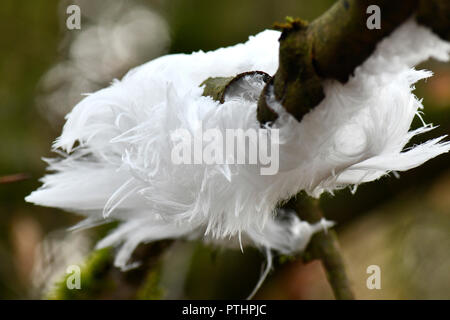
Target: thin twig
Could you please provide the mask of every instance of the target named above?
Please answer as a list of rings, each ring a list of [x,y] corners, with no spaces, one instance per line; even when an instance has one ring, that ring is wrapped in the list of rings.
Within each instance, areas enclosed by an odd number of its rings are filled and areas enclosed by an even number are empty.
[[[313,259],[320,259],[326,272],[328,280],[332,289],[336,299],[341,300],[351,300],[355,298],[346,272],[345,266],[338,242],[336,233],[332,230],[325,230],[314,235],[311,240],[306,250],[306,255]],[[303,220],[314,223],[319,221],[324,217],[319,206],[319,201],[302,195],[298,195],[293,204],[298,216]]]
[[[3,184],[16,182],[28,179],[31,177],[30,174],[24,173],[20,173],[16,174],[10,175],[0,177],[0,184]]]

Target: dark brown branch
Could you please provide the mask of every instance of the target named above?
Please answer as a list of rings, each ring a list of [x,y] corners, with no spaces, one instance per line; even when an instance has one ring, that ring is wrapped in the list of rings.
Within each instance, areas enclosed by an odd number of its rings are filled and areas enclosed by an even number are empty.
[[[283,31],[280,38],[279,61],[279,67],[271,82],[262,93],[258,103],[258,119],[262,124],[274,121],[278,115],[267,105],[266,96],[271,85],[277,99],[289,113],[299,120],[324,98],[322,86],[322,80],[328,78],[336,79],[345,83],[358,65],[362,64],[373,51],[377,43],[413,14],[417,14],[419,22],[428,25],[442,37],[448,39],[450,31],[450,5],[448,0],[407,0],[403,1],[387,0],[340,0],[326,12],[310,24],[297,19],[280,26]],[[368,29],[366,25],[369,15],[366,11],[369,5],[376,5],[380,7],[381,13],[381,29]]]
[[[450,42],[450,1],[446,0],[419,0],[419,5],[417,17],[418,22],[429,27],[437,34],[442,38]]]
[[[387,36],[402,23],[412,15],[418,5],[416,0],[395,1],[391,0],[345,0],[338,2],[310,25],[307,31],[311,40],[312,54],[310,63],[314,65],[317,73],[322,78],[333,78],[345,83],[356,67],[362,64],[373,52],[377,43],[383,38]],[[371,5],[376,5],[380,7],[381,29],[369,29],[366,24],[370,14],[367,13],[367,8]]]

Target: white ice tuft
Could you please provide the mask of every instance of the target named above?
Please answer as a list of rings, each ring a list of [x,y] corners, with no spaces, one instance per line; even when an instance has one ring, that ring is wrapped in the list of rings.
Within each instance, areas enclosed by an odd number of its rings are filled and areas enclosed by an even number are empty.
[[[442,60],[449,60],[450,44],[441,40],[427,29],[410,20],[381,42],[371,57],[355,70],[354,76],[345,84],[330,80],[324,83],[326,98],[299,122],[279,108],[280,116],[272,127],[280,130],[280,169],[276,175],[264,176],[252,165],[174,165],[171,160],[172,141],[169,134],[180,127],[194,132],[202,123],[203,129],[260,128],[256,116],[257,100],[246,95],[229,98],[222,104],[202,95],[203,89],[198,85],[210,77],[233,76],[242,72],[260,70],[272,75],[277,69],[279,32],[266,30],[249,39],[246,43],[205,53],[181,54],[164,56],[131,70],[121,81],[117,80],[109,87],[89,95],[69,113],[62,134],[54,143],[54,148],[62,153],[60,158],[49,161],[49,170],[55,172],[42,178],[43,186],[25,199],[39,205],[56,207],[84,214],[88,218],[83,227],[101,222],[105,217],[121,221],[121,225],[100,242],[98,246],[122,245],[116,257],[116,265],[126,269],[130,255],[139,243],[169,238],[198,238],[239,247],[239,241],[269,250],[291,253],[303,249],[314,232],[330,224],[312,225],[301,221],[291,213],[275,210],[277,204],[303,190],[315,198],[326,192],[374,180],[392,171],[403,171],[413,168],[450,149],[450,144],[441,137],[405,150],[405,146],[412,137],[431,129],[428,125],[410,132],[411,122],[423,105],[412,93],[414,82],[431,76],[431,72],[412,69],[414,65],[431,57]],[[270,96],[268,101],[276,110],[277,102]]]

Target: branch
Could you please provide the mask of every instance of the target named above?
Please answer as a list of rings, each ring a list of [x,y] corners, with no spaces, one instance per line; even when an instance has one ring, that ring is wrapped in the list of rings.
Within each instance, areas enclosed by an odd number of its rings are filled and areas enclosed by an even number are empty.
[[[127,272],[123,272],[113,266],[114,251],[110,248],[107,248],[95,251],[88,257],[81,268],[81,289],[68,289],[66,282],[70,275],[66,275],[62,280],[55,284],[54,289],[49,292],[45,298],[53,300],[115,299],[161,299],[163,291],[159,286],[159,277],[161,269],[161,258],[164,253],[172,244],[174,240],[162,240],[154,243],[139,246],[133,254],[132,260],[142,262],[140,266]]]
[[[351,300],[355,298],[351,288],[350,282],[346,273],[344,262],[341,255],[336,233],[332,230],[326,230],[316,234],[312,237],[304,255],[306,261],[317,259],[321,260],[327,275],[328,280],[330,284],[336,299],[343,300]],[[310,198],[302,194],[296,197],[291,203],[300,218],[310,223],[318,223],[323,217],[318,200]]]
[[[446,0],[419,0],[419,4],[417,16],[417,21],[420,23],[429,27],[444,40],[450,41],[450,1]]]
[[[324,98],[322,83],[324,79],[335,79],[341,82],[346,82],[357,66],[361,64],[371,55],[379,41],[390,33],[413,14],[417,12],[418,22],[429,26],[440,36],[448,39],[450,35],[450,5],[448,0],[407,0],[403,1],[383,0],[340,0],[326,12],[310,24],[298,19],[292,20],[285,24],[278,25],[282,30],[279,53],[279,67],[273,78],[265,87],[258,102],[258,119],[261,124],[275,121],[279,115],[267,105],[266,97],[272,87],[276,98],[288,112],[292,114],[298,121]],[[368,5],[378,5],[381,10],[381,29],[367,29],[366,22],[369,16],[366,12]]]
[[[3,184],[16,182],[25,180],[30,178],[31,176],[30,174],[26,173],[19,173],[17,174],[9,175],[0,177],[0,184]]]

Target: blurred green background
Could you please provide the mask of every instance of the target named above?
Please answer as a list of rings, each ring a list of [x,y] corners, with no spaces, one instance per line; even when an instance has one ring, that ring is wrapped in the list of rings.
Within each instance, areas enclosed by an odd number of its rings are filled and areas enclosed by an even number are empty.
[[[2,0],[0,6],[0,139],[0,299],[39,298],[52,281],[62,275],[67,265],[84,259],[94,244],[92,232],[70,234],[64,230],[79,220],[76,215],[26,204],[22,199],[41,184],[37,181],[45,173],[45,164],[40,157],[51,157],[50,144],[59,135],[65,114],[82,98],[81,94],[94,91],[107,85],[114,78],[120,78],[130,68],[167,53],[209,50],[245,41],[248,37],[289,16],[312,20],[333,4],[331,0],[310,1],[304,0],[238,0],[217,1],[195,0],[129,0],[88,1],[42,0],[32,1]],[[357,298],[368,299],[450,299],[450,155],[443,155],[410,172],[402,173],[400,178],[386,177],[376,182],[361,186],[354,196],[347,190],[339,191],[335,197],[326,196],[322,204],[328,218],[338,222],[337,229]],[[165,256],[166,266],[161,280],[166,288],[164,298],[245,298],[258,279],[264,259],[260,253],[249,249],[244,253],[207,248],[197,243],[179,242]],[[257,297],[269,299],[330,299],[332,295],[320,263],[285,262],[276,266]],[[450,64],[428,62],[421,67],[432,69],[434,77],[417,85],[416,94],[425,100],[425,121],[441,125],[431,133],[421,136],[421,140],[450,133]],[[369,290],[366,286],[366,268],[371,264],[380,265],[382,274],[382,290]],[[82,13],[81,30],[67,30],[66,25],[66,9],[69,4],[79,4]],[[117,297],[113,294],[102,298]]]

